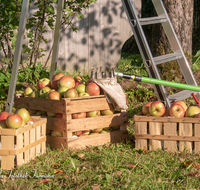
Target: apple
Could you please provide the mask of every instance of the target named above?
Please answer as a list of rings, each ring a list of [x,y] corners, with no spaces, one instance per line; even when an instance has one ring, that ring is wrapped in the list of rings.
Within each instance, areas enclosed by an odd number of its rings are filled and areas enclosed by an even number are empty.
[[[99,134],[99,132],[91,132],[90,135],[95,135]]]
[[[30,115],[30,120],[27,122],[34,122],[33,116],[32,118]]]
[[[82,112],[80,113],[76,113],[72,114],[72,119],[75,119],[86,118],[86,112]]]
[[[81,133],[83,134],[79,135],[79,137],[88,136],[90,134]]]
[[[46,116],[47,114],[47,112],[46,111],[42,111],[38,110],[35,115],[38,116]]]
[[[83,93],[79,93],[78,96],[81,97],[90,96],[88,93],[84,92]]]
[[[90,131],[92,130],[86,130],[82,131],[82,134],[90,134]]]
[[[39,80],[37,84],[37,89],[40,90],[45,87],[51,87],[51,81],[47,78],[43,78]]]
[[[107,131],[103,130],[100,132],[98,133],[100,134],[109,133],[111,131],[109,130],[105,130]]]
[[[88,85],[90,83],[93,82],[90,78],[87,82]]]
[[[185,113],[188,107],[185,103],[184,101],[177,101],[172,104],[172,105],[179,104],[184,108],[185,111]]]
[[[86,88],[86,92],[91,96],[100,95],[100,89],[99,85],[95,84],[97,83],[91,82],[88,84],[87,84]]]
[[[149,111],[149,107],[152,102],[149,102],[145,103],[142,107],[142,114],[145,115],[149,114],[150,112]]]
[[[71,98],[78,97],[78,92],[75,90],[77,89],[71,88],[67,90],[64,94],[64,98]]]
[[[102,128],[97,128],[99,129],[95,129],[91,130],[91,133],[98,133],[102,131],[104,129]]]
[[[47,129],[46,130],[46,135],[51,135],[51,130]]]
[[[56,117],[57,115],[57,113],[49,112],[47,112],[47,116],[50,117]]]
[[[194,118],[199,112],[200,114],[200,109],[196,106],[189,106],[187,110],[186,109],[185,117],[189,117]]]
[[[86,91],[86,86],[83,84],[78,84],[75,89],[76,89],[78,93],[85,93]]]
[[[194,117],[196,118],[200,118],[200,113],[199,113]]]
[[[30,115],[28,111],[29,110],[24,109],[26,108],[20,108],[22,109],[18,109],[16,112],[16,114],[19,114],[22,118],[25,123],[27,123],[30,119]]]
[[[85,79],[84,78],[80,76],[76,76],[75,78],[74,76],[75,83],[75,87],[74,88],[78,87],[76,86],[80,84],[85,84]]]
[[[165,107],[163,103],[159,101],[155,101],[151,103],[149,107],[149,111],[152,116],[160,117],[164,115],[165,113]]]
[[[65,86],[69,88],[74,88],[75,86],[75,81],[73,77],[69,75],[68,76],[64,76],[59,79],[58,84],[59,89],[61,86]]]
[[[78,131],[74,132],[74,133],[78,136],[82,134],[82,131]]]
[[[181,118],[185,116],[185,110],[182,105],[178,104],[174,104],[170,107],[169,111],[169,115],[177,118]]]
[[[56,100],[60,100],[61,95],[60,94],[60,93],[56,91],[52,91],[47,94],[47,99]]]
[[[63,114],[62,113],[58,113],[56,116],[56,118],[62,118],[63,116]]]
[[[6,124],[9,128],[16,129],[21,128],[23,123],[23,121],[22,117],[18,114],[14,114],[9,116],[8,116],[6,120]]]
[[[110,127],[106,127],[102,129],[105,131],[110,130]]]
[[[8,126],[6,124],[6,120],[1,120],[0,122],[0,126],[1,130],[3,128],[8,128]]]
[[[100,111],[93,111],[89,112],[86,112],[86,117],[93,117],[100,116]]]
[[[39,94],[40,98],[46,98],[47,95],[50,90],[51,90],[50,87],[45,87],[41,89],[40,88]]]
[[[30,97],[39,98],[40,97],[39,92],[40,91],[33,91],[30,96]]]
[[[31,96],[32,92],[33,94],[34,89],[31,87],[27,87],[26,89],[25,87],[24,93],[24,97],[28,97]]]
[[[116,126],[112,126],[111,128],[114,130],[119,130],[120,129],[120,125]]]
[[[113,115],[115,111],[116,110],[107,109],[109,110],[102,110],[99,112],[103,115]]]
[[[61,131],[57,131],[53,130],[52,132],[51,130],[51,136],[59,137],[63,137],[63,133]]]
[[[64,94],[69,88],[65,86],[61,86],[58,90],[58,91],[60,94],[61,98],[64,98]]]
[[[51,84],[51,88],[57,90],[58,90],[58,83],[59,79],[63,77],[64,75],[65,77],[65,74],[61,72],[60,72],[56,74],[55,74],[52,79]]]
[[[11,115],[11,114],[5,111],[4,111],[0,113],[0,121],[5,121],[8,116]]]

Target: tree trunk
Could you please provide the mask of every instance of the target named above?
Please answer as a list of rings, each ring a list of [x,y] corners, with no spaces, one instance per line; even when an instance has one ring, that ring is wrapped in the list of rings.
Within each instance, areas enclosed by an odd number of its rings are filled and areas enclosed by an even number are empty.
[[[193,19],[194,1],[192,0],[182,1],[184,0],[163,0],[164,5],[167,11],[172,24],[174,29],[181,44],[182,48],[189,60],[190,66],[192,63],[191,59],[192,51],[192,35],[193,23]],[[153,36],[152,51],[154,55],[163,54],[169,53],[171,49],[163,30],[161,25],[154,25],[153,30]]]

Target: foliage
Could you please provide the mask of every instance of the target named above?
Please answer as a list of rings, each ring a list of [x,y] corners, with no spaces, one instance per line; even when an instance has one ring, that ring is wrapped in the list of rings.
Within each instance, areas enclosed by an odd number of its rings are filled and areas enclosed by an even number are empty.
[[[192,61],[193,61],[192,69],[193,71],[194,72],[200,69],[200,50],[198,51],[197,52],[195,56],[194,56]]]
[[[23,44],[22,50],[23,56],[27,58],[23,60],[21,59],[21,64],[24,64],[24,62],[29,65],[36,65],[38,59],[42,57],[47,49],[41,48],[41,43],[47,44],[50,42],[44,37],[48,30],[54,30],[55,18],[56,18],[55,11],[55,7],[58,0],[31,0],[30,5],[38,8],[34,14],[30,17],[28,19],[26,26],[26,32],[25,36],[28,40],[28,44]],[[6,65],[11,68],[15,49],[19,23],[22,1],[23,0],[0,0],[1,17],[0,24],[0,46],[3,51],[4,55],[1,60]],[[90,4],[96,2],[96,0],[87,0],[89,1],[81,0],[69,0],[64,2],[63,16],[62,25],[63,30],[68,27],[71,27],[73,31],[77,31],[77,27],[74,26],[73,20],[76,16],[79,20],[83,18],[83,16],[80,12],[84,9],[88,8]],[[52,47],[50,47],[48,56],[44,66],[45,67],[51,55],[52,51]]]

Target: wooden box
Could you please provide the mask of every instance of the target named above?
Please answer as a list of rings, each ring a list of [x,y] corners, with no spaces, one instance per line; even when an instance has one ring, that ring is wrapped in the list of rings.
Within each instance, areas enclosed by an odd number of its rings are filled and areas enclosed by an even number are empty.
[[[14,166],[19,166],[30,161],[31,160],[40,155],[46,153],[46,126],[47,120],[46,118],[42,118],[34,117],[33,115],[34,123],[30,124],[18,129],[0,129],[1,145],[0,153],[1,159],[1,169],[5,170],[9,170],[14,168]]]
[[[150,150],[162,149],[174,152],[177,151],[186,151],[190,153],[198,153],[200,150],[200,118],[187,118],[159,117],[135,115],[133,119],[135,123],[135,130],[136,148],[146,148]]]
[[[37,98],[25,97],[19,97],[19,96],[15,98],[15,106],[19,108],[19,107],[23,107],[28,109],[45,111],[57,113],[62,113],[62,118],[47,117],[47,130],[54,130],[63,132],[63,137],[58,137],[47,135],[47,142],[51,148],[60,148],[64,147],[71,148],[83,148],[87,146],[91,146],[102,145],[109,142],[114,143],[120,142],[128,138],[128,133],[126,129],[126,124],[128,120],[128,116],[126,111],[120,109],[117,114],[94,117],[79,119],[72,119],[72,113],[88,112],[93,111],[110,109],[110,105],[103,94],[98,96],[83,97],[73,98],[64,98],[60,100],[53,100]],[[91,135],[86,136],[82,137],[73,137],[73,132],[94,129],[116,126],[117,125],[121,125],[121,130],[103,134]]]

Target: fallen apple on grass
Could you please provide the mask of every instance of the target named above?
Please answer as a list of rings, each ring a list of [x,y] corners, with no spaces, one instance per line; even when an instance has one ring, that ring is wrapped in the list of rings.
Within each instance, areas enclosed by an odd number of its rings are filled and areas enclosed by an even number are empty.
[[[151,103],[149,107],[149,111],[152,116],[160,117],[164,115],[165,113],[165,107],[163,103],[159,101],[155,101]]]
[[[169,115],[173,117],[180,118],[184,117],[185,115],[185,110],[183,106],[179,104],[174,104],[170,107],[169,111]]]
[[[13,129],[17,129],[22,127],[23,121],[22,117],[18,114],[15,114],[8,116],[6,120],[6,124],[8,127],[9,128]]]

